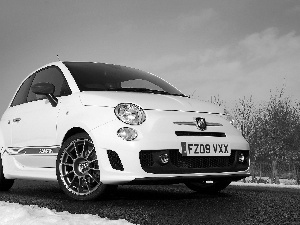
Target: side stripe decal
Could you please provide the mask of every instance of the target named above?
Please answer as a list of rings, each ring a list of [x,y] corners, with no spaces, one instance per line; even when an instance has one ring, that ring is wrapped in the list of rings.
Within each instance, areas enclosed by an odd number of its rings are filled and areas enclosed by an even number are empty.
[[[8,146],[7,151],[9,155],[25,155],[23,154],[30,155],[57,155],[60,148],[60,146],[38,146],[34,147],[28,146],[30,147],[9,147]]]

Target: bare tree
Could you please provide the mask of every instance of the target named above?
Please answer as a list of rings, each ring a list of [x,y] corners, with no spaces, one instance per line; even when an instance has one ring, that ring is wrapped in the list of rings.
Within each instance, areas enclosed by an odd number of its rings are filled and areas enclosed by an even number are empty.
[[[243,136],[248,140],[253,130],[254,121],[256,112],[256,109],[251,95],[248,99],[244,95],[244,97],[239,99],[239,101],[235,106],[233,110],[233,115],[236,121],[236,127],[241,131]]]
[[[255,148],[255,158],[273,161],[286,161],[298,159],[300,155],[299,150],[300,139],[299,126],[300,125],[299,120],[300,119],[299,112],[299,104],[293,103],[290,97],[284,97],[284,88],[282,88],[280,92],[271,96],[270,100],[258,110],[254,119],[254,123],[251,127],[253,130],[249,138],[250,146]]]
[[[211,96],[211,98],[210,102],[219,106],[225,107],[226,102],[225,101],[221,99],[219,95],[215,96]]]

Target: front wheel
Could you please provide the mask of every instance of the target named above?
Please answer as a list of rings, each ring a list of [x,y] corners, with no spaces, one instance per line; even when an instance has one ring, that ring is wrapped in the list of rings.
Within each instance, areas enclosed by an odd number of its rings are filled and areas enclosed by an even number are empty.
[[[231,182],[232,181],[224,180],[220,181],[220,180],[218,181],[214,181],[208,182],[208,181],[190,182],[186,182],[185,185],[192,190],[201,193],[208,193],[212,194],[217,193],[226,188]]]
[[[63,191],[69,196],[77,200],[91,200],[103,196],[110,186],[103,184],[100,180],[100,171],[96,151],[93,143],[91,139],[88,134],[84,133],[80,133],[70,137],[63,144],[58,154],[56,165],[56,171],[58,182]]]
[[[1,154],[0,155],[0,191],[7,191],[13,186],[14,182],[14,180],[12,179],[6,179],[4,176],[3,172],[3,168]]]

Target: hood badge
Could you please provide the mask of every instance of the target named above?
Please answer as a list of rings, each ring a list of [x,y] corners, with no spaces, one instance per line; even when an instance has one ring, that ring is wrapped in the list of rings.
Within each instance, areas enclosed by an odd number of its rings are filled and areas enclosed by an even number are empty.
[[[207,124],[205,120],[205,118],[198,117],[196,118],[195,119],[197,128],[202,131],[206,130],[207,128]]]

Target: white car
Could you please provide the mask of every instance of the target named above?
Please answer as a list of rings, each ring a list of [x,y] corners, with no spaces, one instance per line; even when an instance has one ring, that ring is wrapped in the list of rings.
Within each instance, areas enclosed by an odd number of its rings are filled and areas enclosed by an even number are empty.
[[[238,130],[231,124],[230,117],[218,106],[191,98],[182,94],[179,90],[155,75],[131,68],[117,65],[87,62],[54,62],[36,70],[23,81],[1,119],[0,130],[0,190],[5,191],[11,188],[15,179],[24,179],[58,181],[60,186],[68,196],[78,200],[89,200],[105,196],[108,190],[115,189],[117,185],[128,184],[165,184],[184,183],[190,189],[200,192],[219,192],[232,182],[249,176],[249,145]]]

